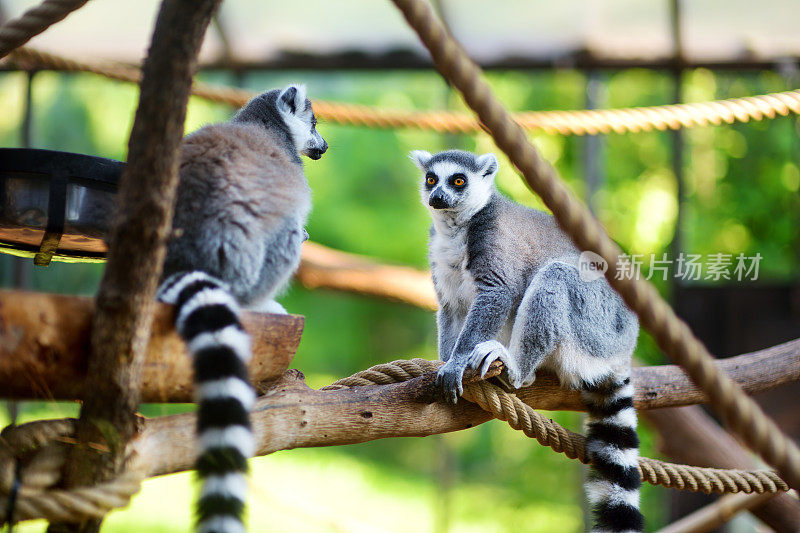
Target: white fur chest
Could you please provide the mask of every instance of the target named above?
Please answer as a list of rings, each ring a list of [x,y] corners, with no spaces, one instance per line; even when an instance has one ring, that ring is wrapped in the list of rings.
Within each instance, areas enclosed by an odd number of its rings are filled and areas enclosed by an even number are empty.
[[[430,256],[437,291],[443,302],[456,309],[468,310],[476,295],[476,290],[474,280],[467,268],[468,256],[467,249],[466,228],[459,228],[455,230],[446,227],[442,232],[437,224],[437,230],[431,239]]]

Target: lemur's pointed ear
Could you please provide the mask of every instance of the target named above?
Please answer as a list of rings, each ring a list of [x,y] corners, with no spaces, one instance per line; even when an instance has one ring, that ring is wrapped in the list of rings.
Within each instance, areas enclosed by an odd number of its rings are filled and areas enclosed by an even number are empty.
[[[421,150],[414,150],[409,153],[409,157],[415,164],[419,169],[423,170],[427,170],[427,166],[432,156],[429,152]]]
[[[476,161],[480,174],[485,177],[493,177],[497,173],[499,166],[496,156],[492,153],[489,153],[479,156]]]
[[[281,110],[294,114],[305,109],[306,93],[306,87],[302,84],[294,84],[286,87],[280,94],[278,98],[278,105]]]

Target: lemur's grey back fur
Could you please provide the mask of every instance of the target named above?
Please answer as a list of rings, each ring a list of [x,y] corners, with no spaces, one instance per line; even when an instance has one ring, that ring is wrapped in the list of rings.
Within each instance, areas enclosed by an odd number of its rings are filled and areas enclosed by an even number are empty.
[[[422,151],[411,152],[411,157],[424,173],[421,195],[432,216],[429,259],[440,308],[437,314],[440,358],[445,362],[436,379],[452,402],[462,393],[462,377],[466,367],[485,372],[493,360],[503,361],[505,379],[515,389],[532,383],[539,367],[549,368],[558,375],[563,385],[580,389],[589,409],[588,446],[594,469],[586,488],[595,510],[596,526],[601,531],[638,531],[643,527],[638,507],[638,487],[636,417],[632,405],[632,388],[629,383],[630,361],[638,334],[638,321],[603,278],[583,282],[578,271],[579,252],[550,215],[515,203],[500,195],[492,185],[499,164],[493,154],[477,155],[452,149],[432,155]]]
[[[227,283],[237,300],[245,307],[274,296],[297,265],[300,245],[304,239],[304,226],[310,207],[310,193],[296,150],[287,151],[282,132],[275,133],[254,123],[228,123],[208,127],[188,136],[185,141],[181,163],[181,180],[178,188],[173,228],[174,237],[170,240],[164,267],[164,276],[181,271],[203,270]]]
[[[269,91],[252,99],[229,123],[211,124],[187,136],[183,142],[172,236],[168,244],[159,299],[176,306],[176,328],[192,353],[198,413],[199,452],[195,467],[203,483],[197,506],[197,531],[201,533],[243,533],[242,519],[247,489],[246,479],[247,461],[255,449],[248,415],[255,398],[247,376],[247,364],[251,356],[251,341],[239,320],[240,307],[273,312],[286,312],[271,299],[284,287],[300,262],[300,246],[307,237],[304,227],[312,201],[299,154],[318,160],[328,147],[315,128],[316,121],[303,86],[290,86],[282,90]]]

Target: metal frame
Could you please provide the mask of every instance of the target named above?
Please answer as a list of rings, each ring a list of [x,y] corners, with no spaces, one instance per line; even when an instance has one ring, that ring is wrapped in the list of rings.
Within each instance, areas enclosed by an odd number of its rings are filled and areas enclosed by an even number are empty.
[[[18,243],[0,242],[0,247],[8,253],[25,257],[33,256],[35,265],[46,266],[54,258],[65,260],[103,260],[104,254],[86,251],[72,251],[68,253],[58,253],[58,246],[64,231],[66,216],[67,187],[69,183],[78,183],[93,189],[115,193],[124,163],[110,159],[66,152],[25,148],[0,148],[0,180],[3,173],[27,173],[49,176],[47,225],[41,242],[38,247]],[[9,204],[5,188],[0,186],[0,209]]]

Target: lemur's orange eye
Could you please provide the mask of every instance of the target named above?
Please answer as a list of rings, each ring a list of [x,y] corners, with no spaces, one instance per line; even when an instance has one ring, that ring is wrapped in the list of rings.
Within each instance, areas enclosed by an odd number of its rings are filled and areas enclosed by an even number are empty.
[[[460,187],[464,185],[465,183],[465,179],[459,177],[454,179],[453,184],[458,187]]]
[[[428,176],[426,181],[428,185],[432,185],[431,186],[436,184],[436,178],[432,176]]]

